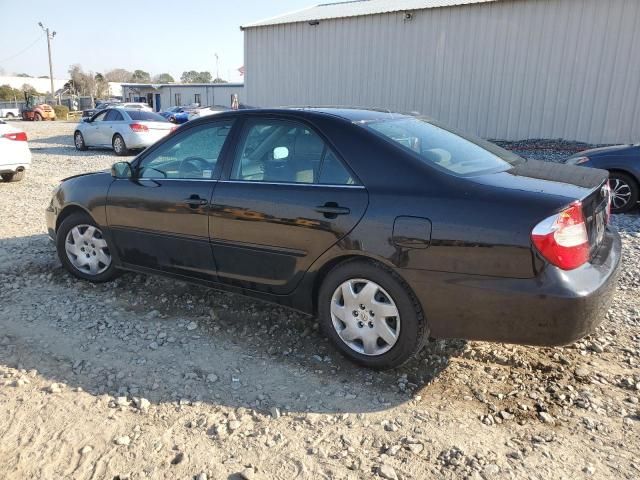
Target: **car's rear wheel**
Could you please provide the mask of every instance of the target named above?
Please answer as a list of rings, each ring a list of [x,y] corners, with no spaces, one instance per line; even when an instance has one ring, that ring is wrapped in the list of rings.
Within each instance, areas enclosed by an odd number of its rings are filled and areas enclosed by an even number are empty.
[[[121,135],[117,134],[113,137],[112,144],[115,154],[119,156],[124,156],[128,155],[129,151],[124,140]]]
[[[6,118],[11,119],[15,118],[14,117],[14,114],[10,112],[9,111],[6,115]]]
[[[100,283],[112,280],[119,275],[112,258],[110,246],[98,226],[88,214],[78,212],[70,215],[62,222],[56,233],[56,245],[58,255],[63,265],[70,273],[79,278],[96,283]]]
[[[88,149],[85,143],[84,138],[81,132],[77,131],[74,135],[74,142],[76,149],[80,151],[84,151]]]
[[[320,324],[324,332],[340,352],[356,363],[369,368],[382,369],[398,367],[416,355],[424,346],[428,338],[428,328],[421,308],[416,298],[400,277],[390,270],[380,265],[367,261],[350,261],[339,265],[328,274],[320,288],[318,310]]]
[[[25,174],[25,170],[15,172],[11,173],[6,173],[1,175],[2,180],[6,182],[16,182],[20,181],[24,178]]]
[[[636,206],[639,198],[639,188],[637,182],[630,176],[621,172],[611,172],[610,175],[611,199],[611,210],[613,214],[626,213]]]

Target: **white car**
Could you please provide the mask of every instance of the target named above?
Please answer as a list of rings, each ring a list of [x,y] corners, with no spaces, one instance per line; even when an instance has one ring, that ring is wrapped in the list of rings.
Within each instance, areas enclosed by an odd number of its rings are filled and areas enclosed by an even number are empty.
[[[21,116],[18,108],[0,108],[0,117],[5,117],[9,119],[15,118],[19,118]]]
[[[210,106],[198,108],[193,111],[189,113],[189,118],[188,116],[189,121],[198,118],[221,113],[225,112],[230,110],[230,108],[222,106]]]
[[[0,176],[4,182],[13,182],[22,180],[31,163],[31,153],[28,146],[26,133],[9,125],[4,121],[0,121]]]
[[[89,119],[84,120],[77,125],[74,134],[74,143],[77,150],[85,151],[89,147],[112,147],[117,156],[129,155],[131,150],[142,149],[147,147],[169,134],[177,127],[158,114],[139,109],[125,109],[119,108],[107,108]]]

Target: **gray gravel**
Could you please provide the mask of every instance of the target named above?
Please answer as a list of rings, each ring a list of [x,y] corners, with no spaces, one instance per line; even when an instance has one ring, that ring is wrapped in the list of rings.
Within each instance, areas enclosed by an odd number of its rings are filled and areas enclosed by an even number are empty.
[[[640,294],[640,218],[638,213],[613,217],[624,243],[623,269],[613,306],[596,334],[564,348],[537,348],[458,341],[432,341],[419,358],[399,370],[379,373],[359,369],[341,359],[320,335],[315,322],[282,308],[157,277],[127,274],[112,283],[98,286],[76,280],[63,271],[44,232],[43,212],[51,190],[61,178],[85,171],[108,168],[116,159],[110,151],[76,153],[71,144],[72,123],[25,123],[34,153],[34,166],[22,183],[0,184],[0,299],[0,463],[7,478],[239,478],[280,479],[303,478],[493,479],[510,478],[551,479],[599,478],[634,479],[640,475]],[[549,151],[549,161],[566,153]]]

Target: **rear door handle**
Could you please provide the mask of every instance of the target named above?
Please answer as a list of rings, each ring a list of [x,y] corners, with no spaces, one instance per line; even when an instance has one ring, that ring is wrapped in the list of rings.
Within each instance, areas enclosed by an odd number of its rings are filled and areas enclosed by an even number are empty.
[[[188,205],[193,208],[198,208],[196,207],[204,206],[208,204],[208,201],[205,199],[203,199],[196,195],[193,195],[189,198],[184,200],[184,203]]]
[[[314,210],[320,213],[323,213],[326,218],[335,218],[339,215],[347,215],[351,213],[349,208],[339,206],[336,202],[328,202],[324,204],[326,205],[318,206]]]

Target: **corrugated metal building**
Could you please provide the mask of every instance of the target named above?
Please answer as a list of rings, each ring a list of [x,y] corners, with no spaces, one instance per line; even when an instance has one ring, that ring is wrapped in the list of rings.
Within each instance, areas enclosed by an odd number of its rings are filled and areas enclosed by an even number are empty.
[[[377,107],[400,111],[417,111],[484,138],[512,140],[536,138],[561,138],[595,143],[640,142],[640,0],[362,0],[322,5],[245,26],[246,102],[262,106],[295,105],[351,105]]]
[[[244,104],[244,85],[240,83],[164,84],[151,84],[130,83],[122,85],[123,100],[133,102],[146,102],[156,111],[162,111],[174,106],[190,105],[196,103],[202,106],[220,105],[230,107],[232,96],[237,93],[240,102]]]

